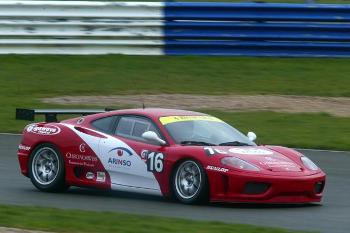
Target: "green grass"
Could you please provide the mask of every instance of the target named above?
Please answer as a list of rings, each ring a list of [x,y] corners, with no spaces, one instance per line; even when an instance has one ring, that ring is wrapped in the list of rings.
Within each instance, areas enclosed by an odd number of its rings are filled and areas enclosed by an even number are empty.
[[[40,97],[63,95],[71,95],[159,93],[222,94],[275,94],[298,95],[327,96],[350,96],[350,80],[348,76],[350,72],[349,59],[308,59],[264,58],[216,57],[198,57],[128,56],[110,55],[106,56],[0,56],[0,80],[1,96],[18,100],[25,102]]]
[[[292,233],[297,231],[292,231],[275,228],[252,226],[253,225],[231,224],[227,224],[218,222],[198,221],[170,218],[135,215],[122,213],[110,212],[98,212],[71,210],[66,210],[37,207],[24,207],[0,205],[0,226],[56,232],[87,232],[140,233],[161,233],[165,232],[169,233],[180,232],[203,233]]]
[[[118,55],[97,56],[0,56],[0,132],[19,132],[27,122],[14,120],[16,107],[36,108],[63,107],[56,105],[42,104],[37,98],[70,95],[150,94],[169,93],[204,94],[272,94],[295,95],[328,96],[350,96],[350,72],[349,59],[295,59],[273,58],[193,57],[123,56]],[[253,130],[257,132],[261,143],[272,144],[279,144],[291,146],[313,148],[350,149],[349,135],[350,118],[340,118],[322,114],[281,114],[264,112],[250,113],[233,113],[213,112],[243,130]]]

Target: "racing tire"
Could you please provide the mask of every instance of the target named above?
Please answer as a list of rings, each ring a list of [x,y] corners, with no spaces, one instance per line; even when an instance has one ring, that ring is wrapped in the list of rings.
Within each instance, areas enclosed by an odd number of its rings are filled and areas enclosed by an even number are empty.
[[[70,187],[65,184],[65,168],[63,159],[61,154],[57,148],[53,145],[48,143],[44,143],[36,147],[31,154],[28,166],[29,170],[29,176],[34,186],[38,189],[42,191],[49,192],[61,192],[66,190]]]
[[[197,204],[204,203],[208,202],[209,193],[209,189],[208,180],[205,172],[201,165],[197,161],[193,160],[185,160],[180,163],[174,170],[172,178],[172,187],[173,193],[177,200],[185,204]]]

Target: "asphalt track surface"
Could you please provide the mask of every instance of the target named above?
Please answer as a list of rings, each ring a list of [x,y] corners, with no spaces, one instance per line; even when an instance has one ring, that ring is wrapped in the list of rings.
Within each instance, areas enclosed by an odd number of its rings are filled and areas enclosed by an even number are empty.
[[[201,206],[193,206],[185,205],[158,197],[118,192],[110,192],[78,188],[72,188],[65,193],[54,194],[37,191],[28,179],[20,174],[16,153],[17,147],[20,140],[19,136],[0,135],[0,204],[31,205],[53,207],[67,209],[78,209],[100,211],[115,211],[160,216],[176,217],[189,219],[221,221],[231,223],[242,223],[266,226],[280,227],[289,229],[317,231],[327,233],[345,233],[350,232],[350,152],[338,152],[306,150],[302,152],[316,162],[328,174],[324,200],[322,204],[304,205],[268,205],[246,204],[213,204]]]

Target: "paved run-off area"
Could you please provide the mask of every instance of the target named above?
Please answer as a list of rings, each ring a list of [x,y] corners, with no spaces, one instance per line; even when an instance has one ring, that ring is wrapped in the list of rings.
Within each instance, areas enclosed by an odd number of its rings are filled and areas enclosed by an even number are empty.
[[[0,233],[46,233],[48,232],[38,231],[27,230],[14,228],[0,227]]]
[[[198,95],[180,94],[153,94],[151,95],[121,95],[99,96],[65,96],[41,99],[44,103],[66,105],[88,105],[111,106],[120,106],[141,107],[143,103],[146,107],[156,107],[182,109],[207,109],[225,111],[269,111],[295,113],[327,113],[334,116],[345,117],[350,117],[350,97],[331,97],[274,95]]]
[[[328,174],[324,202],[320,205],[264,205],[242,204],[213,204],[201,206],[184,205],[157,197],[118,192],[106,192],[77,188],[72,188],[66,193],[43,193],[35,189],[28,179],[22,176],[19,172],[16,151],[20,138],[15,135],[0,135],[0,186],[0,204],[33,205],[70,209],[78,209],[104,211],[105,210],[159,216],[178,217],[191,219],[220,221],[232,223],[244,223],[258,225],[279,227],[300,230],[320,231],[326,233],[341,233],[348,232],[350,225],[349,219],[350,213],[350,203],[349,199],[350,187],[350,171],[348,167],[350,163],[350,152],[334,152],[307,150],[301,151],[315,161]]]

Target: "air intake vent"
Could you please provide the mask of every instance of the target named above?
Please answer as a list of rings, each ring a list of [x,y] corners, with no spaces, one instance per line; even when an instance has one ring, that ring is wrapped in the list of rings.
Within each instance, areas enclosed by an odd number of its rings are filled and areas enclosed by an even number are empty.
[[[323,181],[321,182],[317,182],[315,185],[315,193],[318,194],[322,193],[322,192],[324,188],[325,182]]]
[[[253,194],[251,195],[257,194],[261,194],[266,192],[270,186],[271,185],[266,183],[248,182],[245,186],[244,193],[247,194]]]

